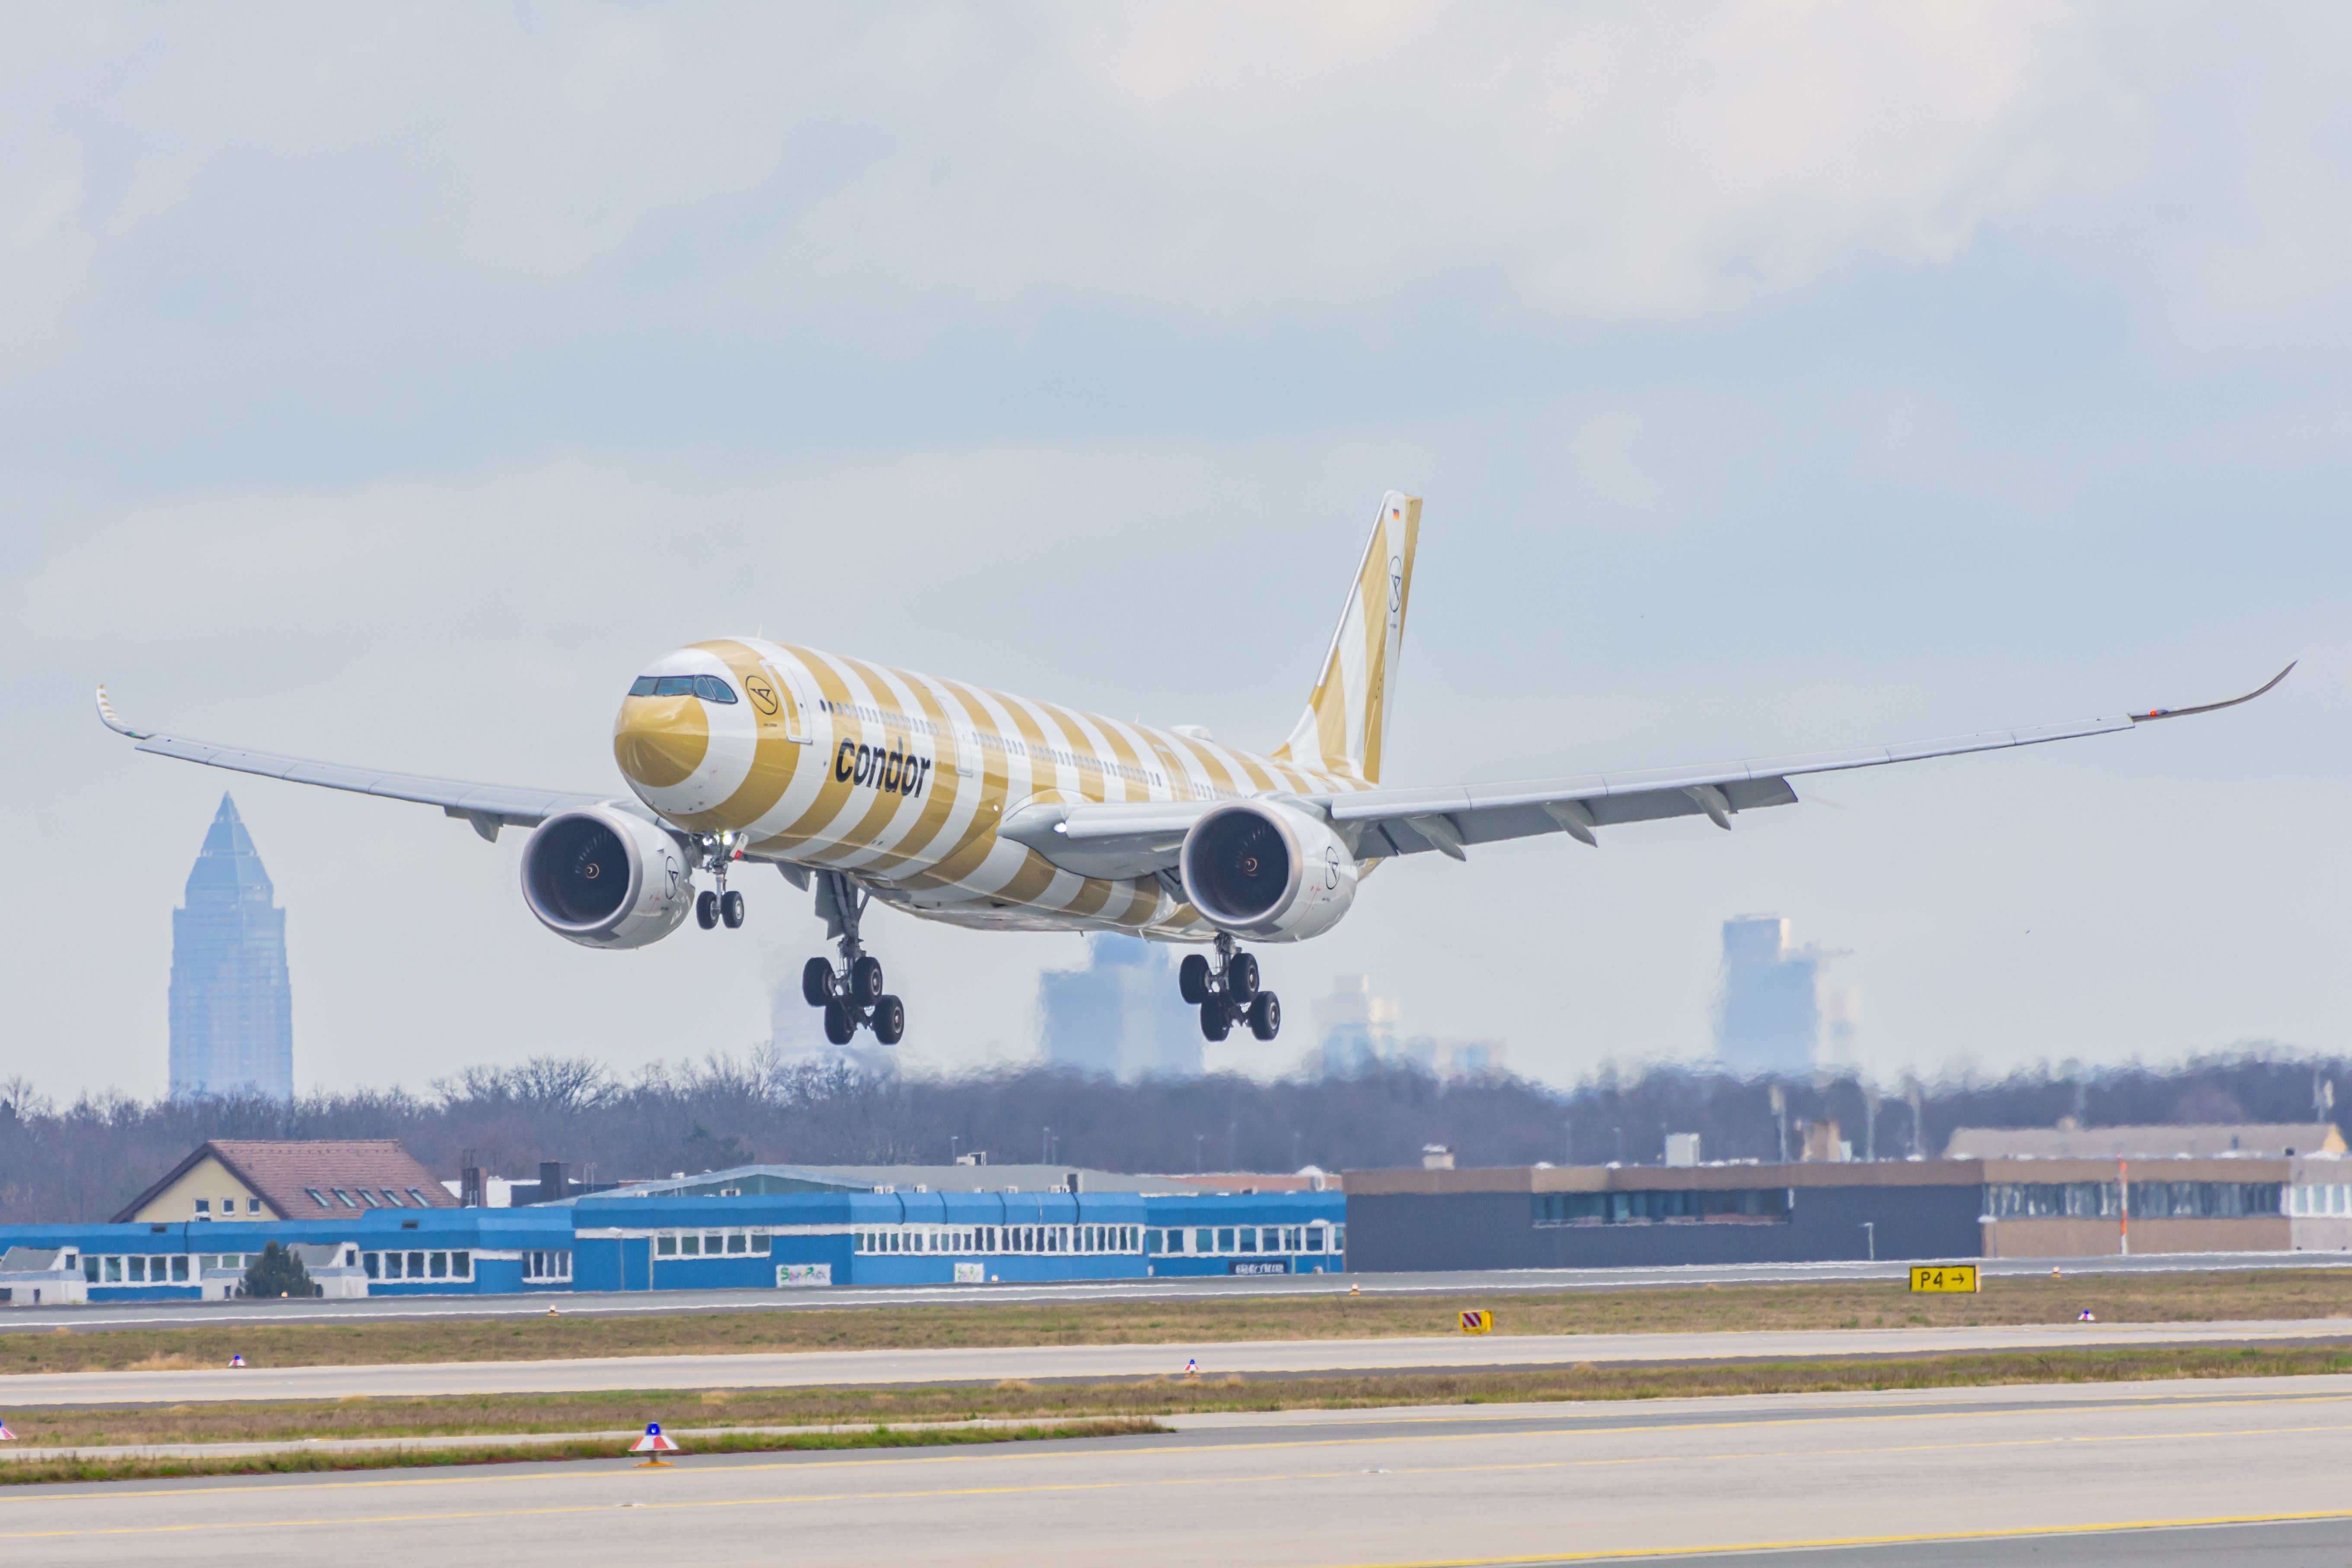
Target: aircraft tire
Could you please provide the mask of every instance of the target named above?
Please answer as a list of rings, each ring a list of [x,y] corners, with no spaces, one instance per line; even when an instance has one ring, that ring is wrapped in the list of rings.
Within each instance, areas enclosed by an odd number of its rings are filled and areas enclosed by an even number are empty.
[[[745,900],[741,891],[730,890],[719,898],[719,911],[721,920],[728,929],[740,929],[743,923],[745,916]]]
[[[1235,1003],[1245,1005],[1252,1001],[1258,993],[1260,979],[1258,965],[1254,956],[1244,952],[1235,952],[1226,963],[1226,991]]]
[[[849,981],[850,1000],[860,1008],[870,1007],[877,1002],[883,994],[884,984],[883,971],[878,960],[869,954],[858,958],[851,967]]]
[[[1197,1006],[1206,1001],[1210,994],[1208,984],[1211,965],[1203,954],[1194,953],[1185,956],[1180,964],[1179,978],[1180,994],[1185,1004]]]
[[[1200,1005],[1201,1026],[1204,1038],[1212,1042],[1221,1042],[1228,1037],[1232,1026],[1232,1018],[1226,1008],[1224,998],[1221,996],[1213,996]]]
[[[804,966],[803,981],[804,1000],[812,1006],[824,1007],[833,1001],[837,982],[831,963],[822,956],[811,958]]]
[[[699,894],[696,901],[696,915],[698,925],[705,930],[712,929],[717,925],[719,918],[718,899],[715,892],[706,889]]]
[[[825,1004],[824,1016],[824,1032],[829,1043],[837,1046],[845,1046],[850,1043],[856,1032],[856,1021],[842,1001],[835,999]]]
[[[1273,1041],[1278,1033],[1281,1020],[1281,1011],[1278,997],[1271,992],[1260,992],[1249,1007],[1248,1021],[1252,1033],[1259,1041]]]
[[[895,1046],[902,1039],[905,1029],[905,1012],[900,998],[887,994],[877,998],[871,1019],[877,1040],[884,1046]]]

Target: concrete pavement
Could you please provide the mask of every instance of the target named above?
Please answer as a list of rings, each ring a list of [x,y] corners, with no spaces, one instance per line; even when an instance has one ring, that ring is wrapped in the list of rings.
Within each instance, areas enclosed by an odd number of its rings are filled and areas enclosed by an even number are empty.
[[[1747,1360],[2211,1343],[2352,1341],[2352,1319],[2273,1321],[1939,1327],[1757,1332],[1512,1335],[1507,1317],[1495,1335],[665,1356],[387,1365],[38,1373],[0,1376],[0,1410],[32,1405],[573,1393],[621,1389],[729,1388],[986,1383],[1010,1378],[1096,1380],[1174,1374],[1196,1356],[1205,1375],[1262,1375]]]
[[[1569,1562],[1769,1550],[1803,1562],[1838,1549],[1841,1562],[1954,1564],[2044,1559],[2083,1567],[2240,1551],[2273,1563],[2339,1562],[2352,1542],[2352,1502],[2340,1483],[2352,1457],[2352,1377],[1517,1407],[1199,1418],[1173,1436],[1003,1447],[693,1458],[662,1472],[600,1461],[430,1471],[0,1490],[0,1552],[63,1568],[162,1554],[192,1568],[307,1567],[333,1547],[505,1568],[689,1560],[699,1565],[950,1561],[977,1567],[1218,1563],[1221,1568]]]

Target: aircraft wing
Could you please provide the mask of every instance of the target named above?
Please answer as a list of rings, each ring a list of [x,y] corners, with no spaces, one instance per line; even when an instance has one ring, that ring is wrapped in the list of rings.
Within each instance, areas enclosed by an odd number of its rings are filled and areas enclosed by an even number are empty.
[[[514,787],[330,763],[178,738],[134,728],[115,713],[102,685],[96,695],[100,718],[110,729],[135,741],[140,751],[249,773],[442,807],[447,816],[467,821],[486,839],[494,841],[501,826],[532,826],[561,811],[602,803],[636,811],[635,803],[600,795]]]
[[[2292,664],[2256,690],[2223,701],[1894,745],[1696,766],[1483,785],[1376,789],[1299,796],[1297,802],[1325,815],[1365,859],[1436,851],[1462,860],[1470,846],[1558,832],[1595,846],[1599,828],[1670,817],[1705,816],[1725,829],[1740,811],[1796,802],[1790,778],[2123,731],[2151,721],[2219,710],[2267,693],[2295,667]],[[1137,803],[1028,807],[1007,819],[1000,831],[1034,847],[1048,859],[1087,876],[1137,876],[1174,867],[1186,829],[1219,802]]]

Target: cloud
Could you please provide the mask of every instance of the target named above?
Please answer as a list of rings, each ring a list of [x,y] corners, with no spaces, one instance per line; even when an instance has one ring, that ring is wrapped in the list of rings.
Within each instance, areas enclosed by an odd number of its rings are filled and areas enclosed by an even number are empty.
[[[677,396],[698,408],[698,379],[793,403],[985,344],[1015,356],[1090,322],[1228,342],[1301,334],[1495,330],[1735,310],[1866,265],[1937,266],[2050,183],[2063,161],[2043,135],[2087,90],[2081,13],[2064,5],[1874,7],[1858,4],[1675,8],[1323,6],[1024,7],[979,18],[956,7],[551,11],[428,6],[366,19],[278,9],[117,16],[104,28],[66,13],[16,13],[0,144],[40,150],[47,174],[1,208],[10,232],[38,237],[11,262],[0,399],[24,409],[128,407],[156,450],[267,412],[334,433],[313,461],[350,445],[384,452],[457,416],[511,431]]]

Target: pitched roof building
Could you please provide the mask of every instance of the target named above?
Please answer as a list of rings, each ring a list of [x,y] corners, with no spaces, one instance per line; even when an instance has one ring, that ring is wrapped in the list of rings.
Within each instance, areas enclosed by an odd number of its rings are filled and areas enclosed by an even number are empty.
[[[114,1223],[248,1220],[298,1220],[356,1215],[373,1209],[448,1208],[459,1206],[456,1198],[396,1141],[276,1141],[214,1140],[199,1147],[114,1216]]]
[[[2172,1126],[2061,1127],[2042,1129],[1956,1129],[1947,1145],[1946,1159],[2138,1159],[2246,1157],[2343,1154],[2348,1146],[2339,1131],[2330,1123]]]

